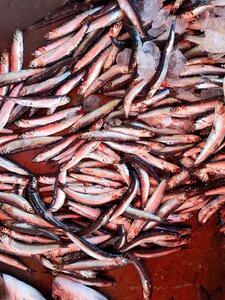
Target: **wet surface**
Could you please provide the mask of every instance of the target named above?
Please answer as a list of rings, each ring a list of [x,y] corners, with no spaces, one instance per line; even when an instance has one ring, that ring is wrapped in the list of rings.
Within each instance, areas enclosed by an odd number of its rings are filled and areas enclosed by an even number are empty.
[[[203,227],[199,227],[198,223],[193,220],[193,238],[188,248],[164,257],[149,260],[145,262],[151,274],[154,288],[152,300],[169,300],[172,294],[176,300],[198,300],[198,288],[201,283],[210,293],[220,286],[223,286],[223,295],[222,299],[225,299],[225,252],[223,246],[224,242],[222,237],[217,234],[218,226],[217,216],[215,216]],[[0,50],[10,46],[11,37],[16,27],[24,28],[49,12],[63,2],[58,0],[37,0],[33,1],[29,0],[0,0],[0,10],[1,14],[0,23]],[[123,300],[121,299],[137,300],[142,299],[141,290],[141,286],[137,275],[132,265],[109,273],[117,280],[117,285],[113,287],[102,289],[103,293],[113,300]],[[3,264],[0,264],[0,271],[9,273],[39,289],[46,297],[46,299],[51,299],[51,275],[42,268],[34,260],[26,260],[36,272],[32,275],[25,272],[16,270]],[[43,34],[47,30],[40,30],[32,32],[25,32],[25,49],[27,62],[30,58],[30,53],[43,42]],[[30,163],[32,157],[38,150],[34,152],[15,154],[17,155],[10,156],[36,174],[45,172],[46,168],[45,164],[40,164]]]

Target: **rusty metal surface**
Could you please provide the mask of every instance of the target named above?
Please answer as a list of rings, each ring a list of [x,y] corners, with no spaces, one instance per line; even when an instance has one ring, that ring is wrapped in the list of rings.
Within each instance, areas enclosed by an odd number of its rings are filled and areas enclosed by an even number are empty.
[[[200,227],[194,222],[193,238],[188,248],[176,253],[160,258],[145,261],[151,274],[154,287],[153,296],[152,300],[169,300],[172,295],[178,300],[198,300],[198,288],[200,284],[204,286],[211,292],[220,286],[223,286],[223,299],[225,299],[225,252],[223,246],[223,238],[217,234],[218,226],[218,221],[215,215],[204,227]],[[16,27],[24,28],[46,14],[64,1],[56,0],[0,0],[0,51],[9,46],[11,38]],[[115,287],[101,289],[111,300],[141,300],[141,286],[137,275],[132,265],[109,273],[116,278],[118,283]],[[5,265],[0,263],[0,271],[9,273],[39,289],[45,295],[47,299],[51,299],[51,275],[42,268],[33,260],[27,260],[36,271],[33,275],[27,273]],[[25,44],[26,60],[30,60],[30,54],[43,40],[43,33],[48,30],[44,29],[32,32],[25,32]],[[44,173],[46,169],[45,164],[40,164],[30,163],[31,159],[35,152],[28,152],[10,156],[14,159],[31,170],[36,174],[40,172]]]

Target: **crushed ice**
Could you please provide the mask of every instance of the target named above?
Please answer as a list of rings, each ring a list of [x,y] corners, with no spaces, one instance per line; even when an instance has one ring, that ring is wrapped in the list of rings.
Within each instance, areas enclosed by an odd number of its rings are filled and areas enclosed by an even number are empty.
[[[140,11],[141,18],[143,22],[148,24],[152,22],[155,18],[156,14],[157,16],[163,4],[163,0],[144,0],[142,1],[138,1],[138,7]]]
[[[180,73],[184,71],[185,67],[185,64],[187,60],[186,58],[179,49],[174,49],[171,55],[169,63],[167,76],[170,78],[178,78]]]
[[[156,46],[154,42],[150,41],[146,41],[148,42],[143,43],[142,47],[138,50],[137,57],[138,69],[138,73],[141,78],[146,79],[151,78],[154,74],[159,62],[160,55],[160,51],[158,47]]]
[[[217,7],[212,10],[208,10],[204,13],[201,14],[199,18],[196,22],[201,29],[201,30],[204,34],[203,41],[201,45],[202,50],[211,53],[224,53],[225,55],[225,8],[223,7],[217,8]]]

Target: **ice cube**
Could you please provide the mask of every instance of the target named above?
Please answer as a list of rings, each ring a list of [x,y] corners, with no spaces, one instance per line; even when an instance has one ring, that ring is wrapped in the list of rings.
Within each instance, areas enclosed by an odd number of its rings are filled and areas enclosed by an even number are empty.
[[[177,18],[176,23],[175,32],[179,34],[183,34],[181,33],[185,32],[186,28],[187,28],[188,24],[181,19],[183,18]]]
[[[146,41],[143,45],[138,51],[137,56],[138,70],[137,70],[140,77],[144,79],[148,79],[152,77],[154,74],[157,66],[158,66],[160,54],[159,48],[155,45],[155,43],[151,41]]]
[[[164,9],[161,9],[158,13],[156,16],[155,14],[152,25],[153,28],[157,28],[161,26],[163,23],[167,22],[167,19],[169,15],[169,11]]]
[[[125,66],[128,66],[129,64],[132,50],[129,48],[125,48],[124,50],[119,53],[118,54],[116,60],[117,64]]]
[[[152,27],[152,28],[148,30],[148,35],[152,37],[156,37],[162,34],[166,29],[166,24],[163,24],[157,28]]]
[[[171,78],[178,78],[180,73],[185,70],[185,64],[187,60],[187,58],[183,55],[179,49],[176,49],[172,52],[169,63],[167,76]]]
[[[140,10],[140,14],[142,19],[145,23],[149,23],[153,21],[157,15],[161,8],[163,4],[163,0],[143,0],[138,6]]]
[[[225,53],[225,28],[223,27],[221,28],[214,28],[206,29],[205,32],[205,36],[201,48],[202,46],[202,50],[205,51],[215,53]]]
[[[156,37],[161,34],[166,30],[170,28],[171,24],[171,18],[169,17],[169,13],[167,10],[161,9],[158,13],[153,20],[151,29],[148,32],[149,35],[153,37]]]

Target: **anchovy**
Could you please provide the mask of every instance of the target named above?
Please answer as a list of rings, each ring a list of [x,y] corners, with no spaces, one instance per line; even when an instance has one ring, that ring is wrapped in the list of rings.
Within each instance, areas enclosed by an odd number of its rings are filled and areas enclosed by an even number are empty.
[[[137,9],[135,5],[132,1],[127,0],[121,1],[123,0],[117,0],[118,3],[120,7],[125,13],[126,15],[134,25],[136,27],[140,34],[142,38],[144,38],[146,34],[145,33],[143,25],[140,19],[140,17]]]
[[[0,166],[5,169],[12,172],[22,175],[28,175],[30,174],[29,171],[22,167],[18,164],[2,156],[0,156]]]
[[[48,91],[58,85],[63,81],[67,79],[71,74],[70,71],[68,71],[64,73],[64,74],[56,76],[40,83],[36,83],[32,85],[27,86],[23,86],[20,92],[20,96],[37,95]]]
[[[18,242],[7,235],[5,234],[1,234],[0,237],[1,242],[8,248],[12,250],[19,255],[25,256],[29,256],[31,255],[45,253],[52,250],[59,248],[59,245],[57,244],[43,244],[31,245],[26,243]]]
[[[0,192],[0,203],[6,203],[17,207],[24,210],[25,211],[31,213],[33,213],[33,211],[32,207],[28,201],[24,198],[23,197],[12,193],[10,194],[4,192]]]
[[[81,14],[73,18],[69,21],[58,27],[54,28],[49,32],[45,35],[46,39],[53,39],[58,38],[67,34],[73,32],[81,27],[81,24],[84,19],[85,21],[85,18],[102,8],[100,7],[96,7]]]
[[[81,193],[76,192],[68,188],[63,188],[63,191],[70,197],[76,201],[85,204],[90,205],[97,206],[113,201],[115,201],[121,197],[125,193],[127,189],[125,188],[120,188],[107,193],[107,195],[103,194],[97,195],[89,195]]]
[[[82,117],[82,114],[78,114],[77,116],[75,113],[75,115],[71,117],[67,117],[62,120],[58,122],[45,125],[38,127],[39,128],[29,130],[24,133],[22,133],[19,137],[23,139],[30,138],[52,135],[62,131],[70,127],[78,120]]]
[[[123,19],[125,14],[124,13],[123,11],[117,8],[113,9],[112,9],[107,13],[97,18],[95,16],[95,20],[94,20],[93,19],[93,15],[92,14],[89,18],[89,20],[93,20],[93,21],[91,23],[89,27],[87,32],[92,32],[92,31],[112,25],[112,24],[122,20]],[[97,12],[98,14],[98,11]]]
[[[23,34],[21,30],[17,29],[16,30],[13,37],[13,42],[11,47],[10,66],[10,72],[16,72],[21,70],[23,65]]]
[[[60,171],[65,171],[79,163],[86,155],[96,149],[99,144],[99,142],[90,142],[83,145],[83,144],[80,145],[75,153],[76,154],[73,154],[71,158],[68,162],[61,166]]]
[[[131,261],[135,267],[138,273],[141,280],[143,291],[143,299],[146,300],[150,299],[152,295],[152,285],[150,277],[146,267],[142,264],[140,260],[139,260],[135,257],[132,254],[128,253],[128,257],[132,260]]]
[[[115,77],[121,74],[127,74],[128,72],[128,67],[126,66],[115,65],[110,68],[104,73],[100,76],[92,83],[84,94],[85,99],[86,98],[97,91],[98,90],[103,86],[110,80]]]
[[[9,63],[10,65],[9,56],[9,52],[6,50],[4,50],[1,56],[0,63],[0,75],[5,74],[3,73],[8,73],[9,71]],[[0,96],[5,96],[7,94],[8,90],[8,86],[4,86],[0,88]]]
[[[20,127],[25,128],[34,127],[44,125],[58,121],[68,117],[69,116],[71,116],[81,109],[81,107],[79,106],[77,107],[70,108],[51,114],[53,115],[29,119],[21,119],[15,122],[16,125]]]
[[[158,67],[157,71],[151,80],[149,84],[150,88],[150,90],[147,95],[146,99],[151,99],[152,97],[156,92],[164,79],[166,75],[168,68],[169,61],[173,47],[175,36],[175,26],[176,24],[175,17],[172,18],[172,23],[169,36],[168,39],[167,45],[165,49],[160,58],[159,65],[159,69]]]
[[[50,108],[55,107],[62,106],[70,102],[70,99],[66,96],[53,96],[51,97],[25,97],[27,98],[19,97],[4,97],[5,101],[6,101],[19,104],[23,106],[33,107],[38,108]]]
[[[70,131],[75,131],[81,129],[81,128],[91,124],[92,123],[98,120],[111,112],[121,101],[120,99],[116,99],[107,103],[93,111],[88,113],[82,118],[78,121],[71,127]]]
[[[94,246],[82,238],[68,232],[66,232],[66,235],[76,244],[87,254],[96,259],[104,259],[119,258],[123,255],[119,254],[115,254],[107,253],[105,251],[101,250],[95,246]]]
[[[31,69],[21,70],[14,72],[0,74],[0,87],[3,87],[11,84],[18,83],[24,81],[30,77],[41,73],[45,71],[45,68],[41,68],[37,69]]]
[[[58,141],[62,139],[60,136],[57,136],[53,137],[43,137],[26,140],[17,139],[0,146],[0,153],[3,154],[16,153],[22,151],[24,151],[30,149],[42,147],[45,145],[48,145],[54,142]]]
[[[167,180],[163,180],[158,186],[157,188],[151,197],[149,198],[148,199],[143,210],[149,213],[154,214],[158,208],[161,202],[166,188],[167,182]],[[145,221],[139,220],[135,220],[132,224],[128,231],[127,236],[127,241],[130,241],[138,235],[138,234],[144,226],[146,224]]]
[[[88,65],[94,58],[111,44],[111,40],[110,37],[112,36],[116,37],[118,35],[122,28],[122,23],[120,22],[118,22],[112,26],[109,31],[109,32],[104,35],[83,57],[76,63],[74,67],[73,72],[74,73]]]
[[[56,184],[55,190],[52,201],[51,202],[51,206],[50,204],[49,211],[51,212],[55,212],[59,210],[64,204],[66,199],[66,195],[64,191],[57,185],[60,184],[65,184],[66,182],[67,173],[65,170],[64,172],[60,172],[57,179],[58,181]]]
[[[88,25],[86,22],[81,28],[81,29],[66,42],[63,44],[58,46],[58,47],[51,50],[39,56],[30,62],[29,66],[32,67],[43,67],[52,63],[58,60],[71,54],[78,46],[83,39],[88,29]]]
[[[62,7],[59,7],[50,13],[49,13],[44,17],[37,21],[31,25],[29,27],[30,30],[33,30],[44,27],[47,25],[51,24],[62,19],[67,18],[74,14],[82,12],[92,7],[91,6],[89,3],[71,3],[68,1],[66,1]]]
[[[0,261],[6,264],[22,270],[25,271],[29,271],[27,272],[32,273],[32,269],[27,266],[23,261],[12,255],[4,253],[5,252],[0,252]]]
[[[119,204],[117,205],[113,211],[112,216],[111,214],[110,221],[111,221],[123,214],[123,213],[133,200],[136,196],[139,188],[139,180],[136,171],[132,169],[130,169],[130,173],[131,179],[130,185],[128,189],[125,194],[124,194],[122,199],[121,199]]]
[[[225,116],[224,107],[223,103],[219,102],[218,101],[215,107],[215,113],[212,130],[203,148],[195,162],[195,164],[198,164],[203,161],[221,144],[225,133],[225,126],[224,128]]]
[[[50,211],[47,210],[42,200],[38,190],[37,181],[35,177],[33,177],[30,181],[29,183],[28,190],[29,199],[34,210],[37,214],[41,216],[45,220],[51,224],[55,226],[64,230],[68,229],[67,228],[67,226],[62,223],[55,218]]]

